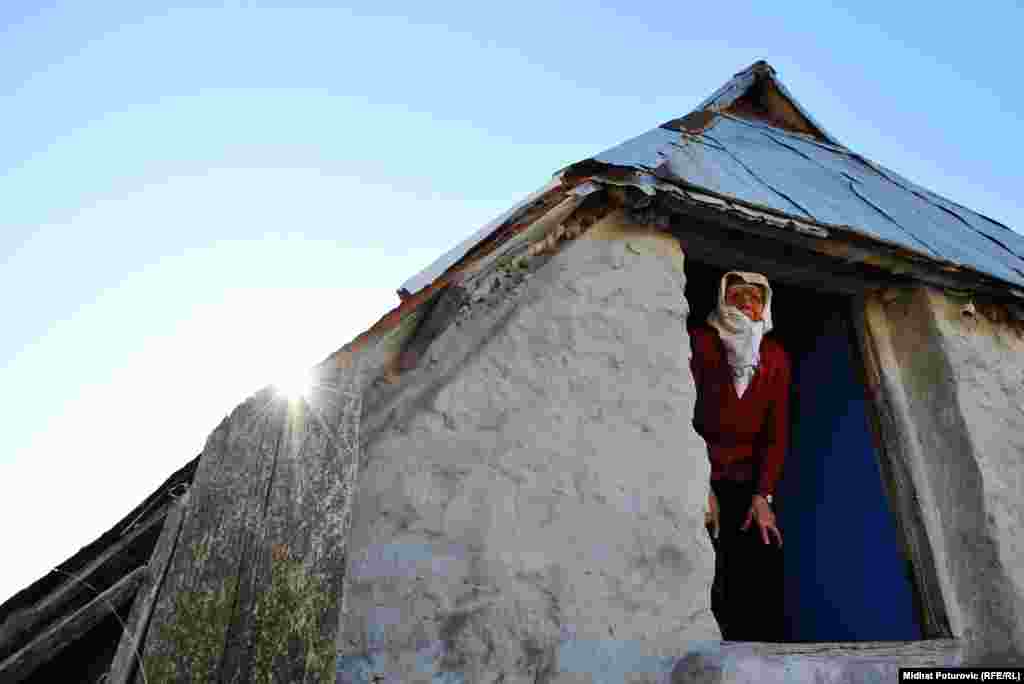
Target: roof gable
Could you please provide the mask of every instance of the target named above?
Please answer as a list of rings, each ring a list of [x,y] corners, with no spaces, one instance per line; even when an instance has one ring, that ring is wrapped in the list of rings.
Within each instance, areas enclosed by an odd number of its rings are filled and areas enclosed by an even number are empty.
[[[685,188],[694,188],[801,221],[850,230],[882,244],[907,249],[950,269],[966,268],[1019,287],[1024,286],[1024,236],[999,223],[917,185],[841,145],[816,122],[779,81],[773,68],[761,61],[740,72],[686,116],[675,119],[591,158],[602,165],[630,168]]]
[[[716,206],[742,206],[765,220],[819,237],[827,237],[829,229],[838,228],[866,238],[880,246],[908,250],[945,271],[967,270],[1003,281],[1010,293],[1024,299],[1024,236],[1006,226],[936,194],[849,150],[828,133],[790,93],[770,65],[760,60],[733,77],[686,116],[672,120],[590,158],[561,169],[546,187],[479,231],[402,285],[402,295],[415,293],[458,264],[477,246],[513,222],[539,197],[561,195],[586,178],[599,179],[609,168],[631,173],[631,183],[642,183],[653,194],[656,183],[667,182],[678,192],[697,193]]]
[[[805,135],[823,142],[841,146],[837,140],[823,129],[798,102],[779,79],[774,69],[764,61],[760,60],[737,74],[686,116],[662,124],[663,128],[674,130],[700,130],[713,117],[713,113],[725,113],[745,119],[761,121],[775,128]]]

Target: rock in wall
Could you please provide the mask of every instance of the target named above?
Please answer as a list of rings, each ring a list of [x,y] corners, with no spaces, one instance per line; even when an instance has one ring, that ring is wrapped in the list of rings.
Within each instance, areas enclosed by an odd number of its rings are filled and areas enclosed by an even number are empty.
[[[690,372],[682,253],[672,237],[627,224],[616,211],[534,270],[474,304],[433,340],[416,369],[407,372],[387,400],[366,399],[364,451],[349,545],[351,552],[339,642],[341,681],[552,682],[659,681],[694,641],[721,638],[708,605],[714,555],[702,524],[710,474],[705,445],[691,426],[695,392]]]
[[[923,286],[894,297],[872,298],[867,302],[866,321],[877,346],[881,366],[900,414],[902,448],[917,489],[928,536],[935,553],[936,570],[954,635],[964,639],[967,659],[1004,664],[1024,661],[1024,412],[1024,341],[1010,326],[963,313],[961,305],[942,293]]]

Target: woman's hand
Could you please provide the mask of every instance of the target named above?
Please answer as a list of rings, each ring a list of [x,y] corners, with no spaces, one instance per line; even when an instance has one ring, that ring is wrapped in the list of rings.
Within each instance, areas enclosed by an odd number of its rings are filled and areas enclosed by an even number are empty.
[[[708,510],[705,514],[705,524],[709,531],[713,539],[717,539],[719,534],[720,520],[720,513],[717,499],[713,491],[710,491],[708,501]]]
[[[771,544],[769,531],[773,534],[780,549],[782,545],[782,536],[776,525],[776,521],[775,516],[766,499],[760,495],[754,495],[752,499],[752,503],[747,515],[746,519],[741,529],[744,532],[748,530],[755,519],[760,529],[762,539],[764,544]]]

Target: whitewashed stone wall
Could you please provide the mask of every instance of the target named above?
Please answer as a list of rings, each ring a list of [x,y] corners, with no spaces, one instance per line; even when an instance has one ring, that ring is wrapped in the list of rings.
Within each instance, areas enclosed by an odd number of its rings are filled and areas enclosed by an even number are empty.
[[[996,324],[979,315],[964,316],[961,304],[932,289],[919,288],[894,297],[882,296],[868,301],[866,321],[877,347],[883,378],[898,414],[904,449],[919,494],[929,539],[935,552],[937,571],[954,635],[966,641],[966,658],[997,663],[1022,662],[1024,651],[1024,341],[1005,324]]]
[[[341,681],[430,682],[665,682],[674,663],[697,644],[721,639],[708,603],[714,556],[702,524],[710,473],[704,444],[691,425],[695,393],[690,370],[681,251],[672,238],[627,225],[614,213],[569,244],[516,287],[474,307],[466,319],[442,333],[381,414],[366,447],[350,541],[349,580],[339,642]]]

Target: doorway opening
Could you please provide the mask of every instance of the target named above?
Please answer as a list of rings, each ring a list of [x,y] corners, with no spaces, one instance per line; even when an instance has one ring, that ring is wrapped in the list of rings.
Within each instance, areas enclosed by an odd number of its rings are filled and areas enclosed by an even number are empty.
[[[880,449],[871,431],[872,404],[867,400],[863,378],[864,368],[851,319],[852,305],[850,295],[833,294],[786,284],[765,273],[771,283],[773,328],[771,334],[789,354],[792,374],[789,447],[773,506],[783,538],[783,576],[781,584],[784,611],[782,642],[916,641],[923,639],[923,612],[907,542],[901,537],[884,481]],[[723,269],[686,258],[686,298],[690,306],[688,329],[702,325],[717,302],[720,280],[727,270],[752,270],[748,268]]]

